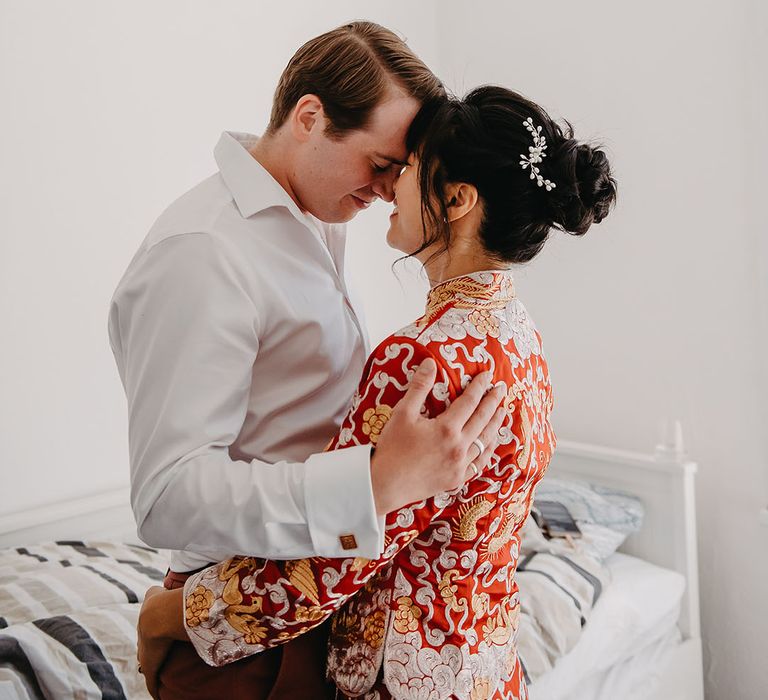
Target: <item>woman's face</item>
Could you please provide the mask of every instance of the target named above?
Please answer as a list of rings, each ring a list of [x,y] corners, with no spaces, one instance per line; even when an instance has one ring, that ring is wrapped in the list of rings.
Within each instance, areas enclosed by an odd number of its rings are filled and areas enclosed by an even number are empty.
[[[390,216],[390,226],[387,233],[387,243],[392,247],[408,255],[419,249],[424,241],[424,233],[418,172],[419,164],[418,157],[412,153],[394,184],[394,210]]]

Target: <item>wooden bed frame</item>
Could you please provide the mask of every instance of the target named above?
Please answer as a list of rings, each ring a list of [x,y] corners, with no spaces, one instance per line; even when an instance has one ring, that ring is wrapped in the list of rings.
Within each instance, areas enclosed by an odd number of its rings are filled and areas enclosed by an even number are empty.
[[[662,674],[658,694],[648,700],[703,700],[703,684],[694,488],[695,463],[684,459],[666,458],[560,440],[547,474],[584,480],[634,493],[644,502],[645,516],[642,530],[627,539],[620,551],[679,572],[685,576],[687,584],[678,625],[682,634],[682,643],[671,652],[663,669],[655,669]],[[19,546],[46,540],[80,539],[118,539],[129,542],[139,542],[129,504],[128,488],[124,487],[82,498],[74,499],[18,513],[0,516],[0,546]]]

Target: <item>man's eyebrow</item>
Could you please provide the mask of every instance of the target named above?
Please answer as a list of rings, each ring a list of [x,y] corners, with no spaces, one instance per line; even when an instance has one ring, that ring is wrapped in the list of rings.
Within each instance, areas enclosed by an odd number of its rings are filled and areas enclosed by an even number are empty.
[[[393,164],[402,165],[408,165],[407,160],[404,161],[394,157],[378,153],[375,153],[376,157],[386,160]]]

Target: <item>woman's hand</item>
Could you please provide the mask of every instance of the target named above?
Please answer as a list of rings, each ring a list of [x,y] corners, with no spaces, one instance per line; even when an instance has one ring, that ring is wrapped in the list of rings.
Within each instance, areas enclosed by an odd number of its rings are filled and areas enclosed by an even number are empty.
[[[187,639],[183,623],[183,588],[168,590],[158,586],[154,586],[147,591],[139,615],[137,629],[137,654],[139,670],[144,676],[147,688],[152,698],[159,700],[159,672],[175,639]]]

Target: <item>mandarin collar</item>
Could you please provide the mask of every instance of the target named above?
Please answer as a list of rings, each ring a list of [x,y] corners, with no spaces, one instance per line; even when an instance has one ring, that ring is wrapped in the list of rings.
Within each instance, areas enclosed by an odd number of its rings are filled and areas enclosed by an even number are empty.
[[[515,297],[514,279],[510,269],[500,269],[475,272],[449,279],[432,287],[427,298],[425,313],[420,321],[420,325],[426,325],[444,310],[449,307],[487,309],[502,308]]]
[[[515,296],[515,291],[513,275],[511,269],[501,269],[495,270],[479,271],[455,277],[439,283],[430,289],[427,300],[427,306],[439,300],[443,300],[447,297],[454,297],[468,301],[474,300],[481,301],[494,301],[507,300]]]

